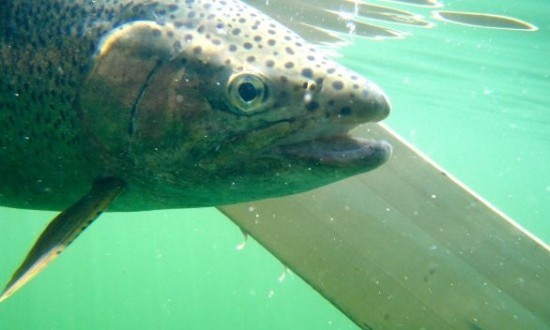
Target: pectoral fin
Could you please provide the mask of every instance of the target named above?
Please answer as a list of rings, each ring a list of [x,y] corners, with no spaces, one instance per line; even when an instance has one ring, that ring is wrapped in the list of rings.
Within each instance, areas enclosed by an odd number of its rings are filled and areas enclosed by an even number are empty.
[[[70,207],[55,218],[51,222],[42,233],[20,266],[16,271],[0,296],[0,302],[6,299],[28,282],[42,270],[52,261],[110,205],[116,197],[120,194],[124,187],[124,182],[118,179],[112,178],[96,180],[90,192]]]

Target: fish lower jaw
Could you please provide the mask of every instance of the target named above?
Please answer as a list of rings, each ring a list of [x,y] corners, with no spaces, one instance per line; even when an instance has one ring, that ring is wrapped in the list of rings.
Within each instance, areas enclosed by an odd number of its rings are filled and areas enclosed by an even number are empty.
[[[364,166],[375,167],[381,165],[390,157],[392,150],[391,145],[387,142],[344,135],[306,141],[278,147],[282,153],[289,156],[314,161],[321,165],[346,166]]]

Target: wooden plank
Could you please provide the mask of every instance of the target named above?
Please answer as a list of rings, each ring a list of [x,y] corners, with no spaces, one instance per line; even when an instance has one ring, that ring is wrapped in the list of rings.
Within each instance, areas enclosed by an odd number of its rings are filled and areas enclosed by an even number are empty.
[[[509,328],[540,329],[550,327],[550,248],[442,170],[383,125],[360,129],[359,135],[385,139],[394,145],[394,154],[388,163],[375,171],[303,194],[287,197],[220,207],[221,211],[252,236],[362,328],[486,329]]]

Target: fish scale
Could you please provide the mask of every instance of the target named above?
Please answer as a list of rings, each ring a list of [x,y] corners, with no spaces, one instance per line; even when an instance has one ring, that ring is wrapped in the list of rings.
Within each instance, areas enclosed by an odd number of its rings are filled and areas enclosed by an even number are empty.
[[[131,211],[221,205],[299,193],[376,168],[389,159],[391,148],[387,142],[350,137],[349,130],[363,123],[382,120],[389,113],[390,103],[380,88],[328,58],[296,34],[257,10],[239,1],[72,1],[64,0],[41,2],[14,0],[0,3],[0,68],[3,73],[0,82],[0,170],[3,176],[0,192],[0,204],[13,207],[64,211],[48,225],[8,284],[0,299],[4,300],[42,270],[108,207],[110,211]]]

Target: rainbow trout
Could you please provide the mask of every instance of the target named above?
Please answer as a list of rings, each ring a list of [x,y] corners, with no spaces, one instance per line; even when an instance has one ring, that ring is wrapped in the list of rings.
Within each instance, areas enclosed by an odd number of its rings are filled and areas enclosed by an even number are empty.
[[[298,193],[374,169],[386,161],[392,150],[387,142],[350,137],[347,132],[360,124],[379,121],[389,115],[389,102],[379,87],[329,59],[296,34],[256,9],[235,0],[110,1],[58,0],[47,1],[7,0],[0,3],[0,172],[0,205],[21,208],[63,210],[45,229],[2,293],[1,302],[39,272],[83,231],[102,211],[132,211],[221,205]]]

